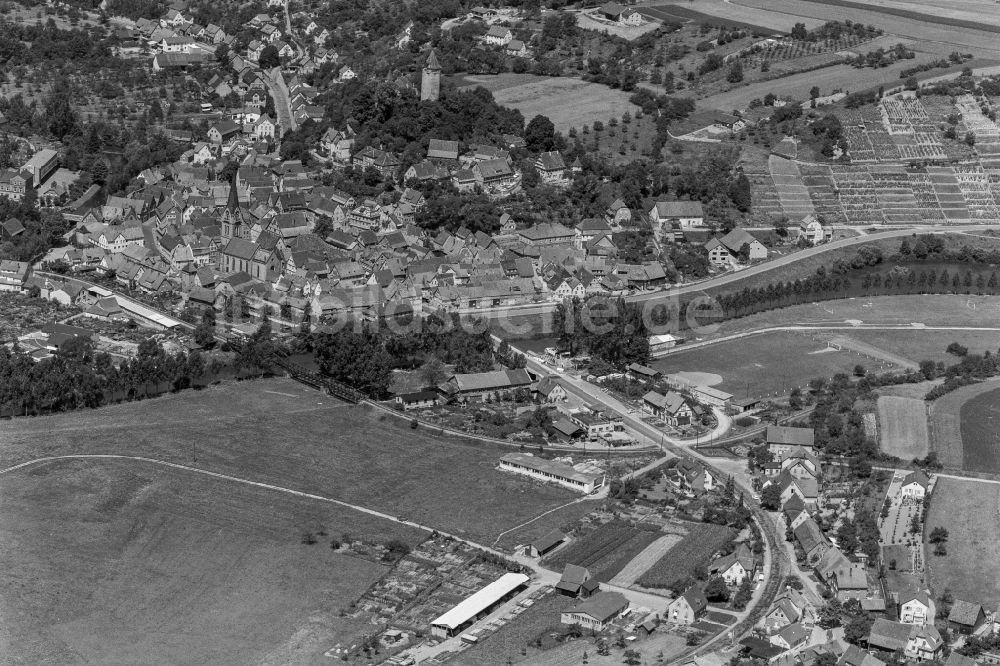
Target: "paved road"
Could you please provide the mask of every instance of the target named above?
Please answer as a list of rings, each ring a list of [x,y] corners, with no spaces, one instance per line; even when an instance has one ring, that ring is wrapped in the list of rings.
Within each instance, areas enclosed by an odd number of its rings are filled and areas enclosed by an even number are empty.
[[[262,71],[263,78],[267,85],[274,102],[276,114],[283,136],[288,132],[297,129],[297,124],[292,113],[288,90],[282,74],[278,66],[269,71]]]
[[[735,272],[728,273],[692,284],[626,297],[628,302],[640,302],[671,298],[682,295],[696,293],[740,281],[746,278],[796,263],[805,259],[843,248],[867,243],[873,240],[909,236],[915,233],[950,233],[981,230],[996,228],[996,225],[962,225],[958,226],[934,225],[879,232],[848,238],[809,248]]]

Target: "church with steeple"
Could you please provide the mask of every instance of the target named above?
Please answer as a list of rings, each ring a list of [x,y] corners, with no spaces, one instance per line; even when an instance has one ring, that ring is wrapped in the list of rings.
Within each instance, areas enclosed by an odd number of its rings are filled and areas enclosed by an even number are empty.
[[[440,92],[440,84],[441,68],[434,49],[432,47],[425,66],[422,71],[421,82],[421,101],[438,101]]]
[[[250,226],[240,206],[238,195],[237,181],[235,175],[230,185],[230,189],[226,207],[222,214],[220,221],[221,225],[221,236],[223,241],[227,241],[233,238],[241,238],[249,240],[251,235]]]

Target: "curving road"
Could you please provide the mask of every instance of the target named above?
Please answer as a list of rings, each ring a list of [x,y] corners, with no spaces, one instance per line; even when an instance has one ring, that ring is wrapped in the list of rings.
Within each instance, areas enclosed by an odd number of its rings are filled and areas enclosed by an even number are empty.
[[[737,282],[747,278],[790,265],[802,260],[836,250],[868,243],[874,240],[905,237],[917,233],[959,233],[996,228],[996,225],[933,225],[870,233],[850,238],[843,239],[801,250],[792,254],[751,266],[736,272],[728,273],[691,284],[625,297],[628,302],[641,302],[695,293]]]

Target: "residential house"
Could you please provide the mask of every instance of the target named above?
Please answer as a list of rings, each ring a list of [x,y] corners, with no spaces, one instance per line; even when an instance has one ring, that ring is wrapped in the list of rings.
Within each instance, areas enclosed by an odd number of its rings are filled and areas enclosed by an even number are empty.
[[[503,26],[495,25],[488,30],[482,39],[488,44],[504,47],[513,39],[513,34],[509,28]]]
[[[632,363],[626,369],[626,375],[630,380],[646,383],[653,383],[658,381],[662,378],[662,373],[655,369],[636,363]]]
[[[665,473],[668,483],[689,496],[711,491],[718,486],[718,482],[710,471],[701,463],[680,458],[675,465],[667,469]]]
[[[692,625],[707,611],[708,603],[702,590],[698,586],[693,586],[671,602],[667,607],[666,619],[671,622],[682,625]]]
[[[853,563],[838,549],[832,546],[822,554],[814,569],[815,574],[840,601],[851,599],[862,599],[868,594],[868,580],[864,565],[860,563]]]
[[[436,139],[430,139],[427,152],[427,159],[440,162],[446,165],[458,164],[459,150],[459,143],[455,141]]]
[[[775,599],[762,621],[766,630],[773,633],[788,625],[798,622],[804,618],[809,605],[804,595],[800,592],[787,586]]]
[[[629,607],[629,601],[619,592],[600,592],[587,599],[579,602],[561,613],[561,624],[576,625],[595,631],[601,631]]]
[[[31,274],[31,264],[27,262],[23,262],[11,260],[0,260],[0,291],[11,291],[18,292],[23,290]]]
[[[519,57],[523,58],[528,56],[529,53],[527,47],[523,41],[517,39],[513,39],[505,46],[505,51],[506,55],[514,57]]]
[[[643,409],[674,427],[683,427],[691,424],[695,413],[692,407],[681,394],[671,391],[664,395],[653,390],[643,396]]]
[[[925,591],[917,590],[912,590],[899,596],[898,601],[898,617],[900,622],[907,624],[922,625],[933,619],[929,617],[929,612],[931,607],[929,598]]]
[[[611,203],[604,213],[604,217],[608,224],[615,228],[618,228],[631,221],[632,216],[631,211],[621,198],[620,198]]]
[[[535,389],[538,401],[549,403],[564,402],[568,399],[568,394],[556,376],[546,376],[539,381]]]
[[[710,262],[715,266],[721,268],[732,268],[739,264],[766,259],[768,255],[768,250],[761,242],[748,233],[745,229],[735,228],[727,234],[721,237],[713,237],[704,246],[708,252]]]
[[[799,242],[804,242],[810,245],[817,245],[832,238],[832,227],[824,227],[820,221],[811,215],[807,215],[800,223],[798,230],[798,238]]]
[[[868,637],[868,647],[890,653],[902,652],[906,658],[918,661],[925,661],[936,659],[942,651],[944,644],[940,634],[933,625],[911,625],[895,622],[883,618],[879,618],[874,621]]]
[[[900,491],[901,498],[907,499],[922,500],[927,492],[930,483],[926,474],[922,470],[917,470],[908,474],[903,480]]]
[[[740,543],[732,553],[722,557],[709,565],[709,574],[721,576],[729,586],[741,586],[746,579],[753,579],[757,569],[757,561],[750,549],[744,543]]]
[[[885,662],[877,658],[866,650],[854,645],[848,645],[846,650],[837,662],[837,666],[886,666]]]
[[[674,201],[672,202],[656,202],[649,214],[653,229],[660,231],[661,236],[671,236],[675,230],[686,230],[704,225],[704,211],[700,201]]]
[[[235,122],[228,120],[222,120],[212,126],[208,131],[207,136],[212,143],[221,144],[229,140],[238,136],[241,130],[240,126]]]
[[[559,223],[545,223],[535,224],[534,226],[517,231],[518,238],[527,245],[532,247],[565,244],[572,243],[577,236],[577,232]]]
[[[771,644],[786,651],[796,652],[806,644],[812,632],[799,623],[793,623],[784,627],[774,634],[769,637]]]
[[[567,168],[562,156],[558,151],[542,152],[535,160],[534,165],[542,181],[547,184],[554,185],[565,184],[569,182],[566,174]]]
[[[394,400],[397,405],[405,411],[431,407],[437,405],[440,395],[437,391],[426,390],[396,395]]]
[[[806,518],[793,530],[793,534],[798,544],[801,548],[804,554],[806,562],[819,562],[822,557],[832,546],[823,534],[817,523],[811,518]]]
[[[517,178],[516,174],[506,159],[491,159],[479,162],[473,166],[472,171],[476,182],[480,187],[485,188],[505,187],[514,184]],[[456,175],[457,178],[461,174],[461,170]]]
[[[555,586],[556,591],[563,596],[568,596],[576,598],[587,598],[599,590],[599,581],[593,580],[590,573],[586,568],[572,564],[566,564],[560,580]]]
[[[786,426],[768,426],[765,433],[765,439],[769,450],[774,456],[779,458],[790,451],[795,447],[806,447],[811,453],[815,442],[815,434],[811,428],[806,428]]]

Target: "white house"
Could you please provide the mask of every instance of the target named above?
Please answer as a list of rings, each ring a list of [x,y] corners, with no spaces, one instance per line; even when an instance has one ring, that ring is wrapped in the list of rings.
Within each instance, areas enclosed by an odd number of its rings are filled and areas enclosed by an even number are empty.
[[[269,138],[273,139],[275,137],[276,123],[265,114],[260,117],[253,125],[253,134],[259,139]]]
[[[824,228],[821,222],[812,215],[807,215],[800,223],[798,231],[798,239],[806,242],[812,245],[816,245],[828,240],[832,237],[832,228]]]
[[[901,497],[922,500],[926,494],[929,484],[929,479],[922,471],[918,470],[907,475],[903,480],[900,492]]]
[[[504,47],[513,39],[513,35],[510,29],[502,26],[493,25],[483,37],[484,41],[488,44]]]
[[[734,552],[715,561],[709,568],[710,574],[721,576],[729,586],[739,586],[748,578],[752,578],[757,568],[755,559],[751,551],[745,544],[741,543]]]
[[[670,234],[674,229],[681,230],[704,226],[704,211],[700,201],[665,201],[656,203],[648,214],[654,230],[659,230],[662,235]]]
[[[924,625],[929,621],[930,602],[926,593],[922,591],[912,591],[899,597],[899,621],[905,624],[918,625]]]
[[[715,266],[721,268],[729,268],[741,263],[747,263],[768,258],[768,249],[759,241],[742,228],[736,228],[724,236],[720,237],[714,237],[705,244],[705,248],[708,252],[710,262]],[[741,254],[745,245],[747,249],[745,255]]]

